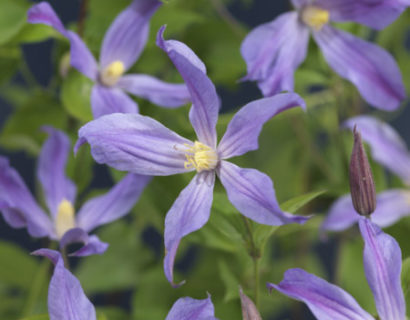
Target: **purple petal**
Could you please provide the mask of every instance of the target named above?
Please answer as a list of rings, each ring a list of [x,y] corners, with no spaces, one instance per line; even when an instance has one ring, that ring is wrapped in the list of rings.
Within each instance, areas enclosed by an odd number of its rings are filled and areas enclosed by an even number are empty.
[[[57,216],[56,215],[60,204],[63,200],[67,200],[71,203],[75,203],[76,187],[72,181],[65,175],[65,170],[68,156],[71,149],[71,144],[69,138],[62,132],[51,127],[47,126],[42,129],[49,134],[49,137],[43,146],[39,157],[38,170],[38,178],[42,185],[43,190],[47,205],[53,217]]]
[[[93,86],[91,94],[91,104],[93,115],[95,119],[101,116],[114,113],[138,113],[138,104],[134,101],[126,94],[120,89],[111,87],[107,87],[102,85],[97,84]]]
[[[186,145],[193,145],[190,141],[181,137],[152,118],[135,114],[113,114],[104,116],[88,123],[79,130],[79,139],[75,147],[75,150],[85,142],[90,143],[92,155],[97,162],[103,164],[107,164],[119,170],[128,171],[139,174],[148,175],[168,175],[190,171],[184,167]]]
[[[370,116],[360,116],[349,119],[343,125],[351,129],[356,125],[360,131],[364,141],[370,145],[373,158],[377,161],[402,178],[406,184],[410,185],[410,154],[404,141],[395,130],[390,125]]]
[[[99,226],[116,220],[129,213],[131,209],[138,200],[142,192],[151,179],[151,176],[146,176],[134,174],[128,174],[109,191],[105,194],[91,199],[86,202],[79,211],[76,222],[76,225],[88,232]]]
[[[358,221],[361,216],[355,211],[350,194],[338,198],[330,208],[326,218],[322,224],[321,229],[328,231],[341,231],[347,229]],[[376,211],[378,206],[376,204]]]
[[[305,103],[297,94],[291,93],[286,93],[282,94],[279,94],[273,97],[253,101],[242,108],[235,114],[229,124],[226,132],[219,144],[218,149],[220,157],[224,159],[244,154],[249,151],[258,149],[258,138],[263,125],[274,116],[283,111],[298,106],[305,107]]]
[[[148,100],[153,103],[163,107],[175,108],[187,104],[190,100],[190,95],[187,87],[183,84],[175,84],[167,83],[150,76],[133,74],[134,75],[126,75],[120,78],[117,84],[118,87],[130,93]]]
[[[244,169],[226,161],[221,161],[220,167],[218,175],[222,183],[226,190],[229,199],[239,212],[258,223],[270,225],[280,225],[290,223],[305,223],[310,217],[295,216],[281,210],[277,202],[272,180],[266,175],[255,169]]]
[[[363,239],[365,243],[364,254],[364,265],[366,277],[374,296],[378,313],[381,320],[388,320],[393,319],[402,320],[406,320],[405,309],[405,304],[403,292],[401,285],[401,268],[402,260],[400,247],[394,238],[389,235],[382,232],[380,228],[367,219],[361,217],[359,224]]]
[[[8,160],[4,157],[0,157],[0,208],[3,214],[4,219],[14,228],[19,228],[27,226],[29,232],[31,236],[36,237],[53,236],[53,227],[50,219],[38,205],[20,176],[17,171],[10,167]]]
[[[299,21],[298,12],[289,12],[281,15],[274,21],[260,25],[249,33],[241,45],[241,53],[247,65],[247,69],[248,73],[245,79],[258,81],[258,84],[264,96],[271,96],[283,90],[293,91],[294,85],[294,72],[304,60],[306,55],[309,37],[309,29]]]
[[[185,189],[183,189],[167,214],[165,221],[165,229],[164,233],[166,254],[164,260],[164,272],[169,282],[174,286],[179,286],[174,284],[173,279],[173,267],[176,254],[180,241],[183,237],[203,227],[209,218],[213,197],[213,191],[215,178],[214,171],[209,172],[203,172],[196,175]]]
[[[348,293],[340,288],[320,278],[301,269],[290,269],[285,272],[283,280],[277,285],[269,283],[267,285],[268,289],[272,290],[273,288],[286,295],[297,300],[304,302],[309,308],[318,320],[375,320],[372,316],[362,309],[352,296]]]
[[[34,5],[28,10],[27,17],[27,22],[34,24],[40,23],[41,24],[45,24],[54,28],[59,32],[64,35],[66,35],[66,30],[61,21],[51,6],[48,2],[41,2]]]
[[[101,255],[107,250],[108,244],[100,241],[98,237],[94,235],[89,236],[86,231],[80,228],[74,228],[69,230],[65,233],[60,241],[60,248],[65,248],[67,245],[75,243],[82,243],[83,245],[82,247],[73,253],[68,254],[71,256],[81,257],[86,256],[97,254]]]
[[[172,307],[165,320],[216,320],[214,313],[214,308],[211,299],[209,295],[207,299],[199,300],[188,297],[181,298],[176,301]]]
[[[166,52],[180,73],[185,82],[190,93],[193,105],[189,114],[190,120],[196,132],[199,141],[207,145],[212,148],[216,148],[216,131],[215,127],[217,122],[220,103],[215,87],[202,68],[197,66],[202,65],[196,61],[199,59],[192,50],[177,41],[164,41],[163,36],[165,28],[164,25],[159,31],[157,37],[157,45]]]
[[[384,110],[391,111],[397,108],[406,95],[400,71],[396,63],[393,58],[388,52],[376,45],[365,41],[343,31],[335,29],[326,24],[320,31],[313,33],[316,41],[330,66],[342,77],[352,82],[357,88],[364,99],[370,104]]]
[[[101,50],[100,60],[102,68],[106,67],[111,63],[115,61],[121,61],[127,69],[132,66],[140,55],[146,43],[149,30],[149,21],[151,17],[161,4],[161,2],[156,0],[134,0],[131,5],[119,14],[109,28],[104,38]]]
[[[64,262],[59,252],[48,249],[41,249],[31,253],[34,255],[44,256],[51,260],[55,265],[54,273],[50,282],[48,294],[48,307],[50,320],[96,320],[96,313],[94,307],[85,294],[78,279],[68,270],[64,266]]]

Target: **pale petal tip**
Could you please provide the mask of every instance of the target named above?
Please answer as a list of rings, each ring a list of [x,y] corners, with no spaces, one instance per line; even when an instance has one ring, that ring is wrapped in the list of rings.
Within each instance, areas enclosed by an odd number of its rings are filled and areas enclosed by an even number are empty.
[[[80,147],[86,143],[87,143],[87,139],[84,137],[80,137],[77,141],[74,147],[74,155],[77,155],[77,153]]]
[[[164,34],[165,30],[167,25],[166,24],[161,26],[157,33],[156,42],[157,46],[166,51],[165,45]]]

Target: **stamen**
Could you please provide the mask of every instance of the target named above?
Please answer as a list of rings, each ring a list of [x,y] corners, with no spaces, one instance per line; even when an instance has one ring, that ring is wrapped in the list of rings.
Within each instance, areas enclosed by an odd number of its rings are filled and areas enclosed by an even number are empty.
[[[57,214],[55,222],[55,227],[56,233],[59,239],[65,234],[65,232],[73,228],[75,228],[75,220],[74,216],[75,214],[73,206],[68,200],[64,199],[59,205]]]
[[[301,20],[308,26],[314,29],[314,30],[319,31],[323,26],[329,22],[330,14],[329,16],[329,11],[323,9],[316,6],[307,6],[302,9],[301,16]]]
[[[208,146],[195,140],[194,146],[184,145],[187,147],[185,156],[187,161],[185,161],[184,166],[187,170],[194,168],[199,172],[215,169],[218,163],[219,159],[216,151]]]
[[[111,86],[115,85],[124,72],[125,71],[125,67],[122,61],[118,60],[116,60],[103,69],[101,73],[100,74],[100,80],[103,84],[107,86]]]

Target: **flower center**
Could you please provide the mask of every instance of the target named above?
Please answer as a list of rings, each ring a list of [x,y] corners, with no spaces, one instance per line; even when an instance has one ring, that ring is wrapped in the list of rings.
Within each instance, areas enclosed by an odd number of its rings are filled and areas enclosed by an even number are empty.
[[[122,61],[118,60],[116,60],[103,69],[100,74],[100,80],[103,84],[107,86],[111,86],[115,85],[124,72],[125,71],[125,67]]]
[[[186,160],[183,166],[187,169],[195,168],[199,172],[208,170],[212,170],[216,168],[219,159],[216,151],[208,146],[195,140],[194,146],[185,145],[189,148],[185,152]]]
[[[55,227],[58,238],[61,239],[65,232],[73,228],[75,228],[75,220],[74,216],[75,214],[73,206],[68,200],[64,199],[65,200],[62,200],[58,207],[58,210],[55,222]]]
[[[316,6],[307,6],[302,9],[301,14],[301,20],[308,26],[312,28],[317,31],[319,31],[323,26],[329,22],[329,11],[323,9]]]

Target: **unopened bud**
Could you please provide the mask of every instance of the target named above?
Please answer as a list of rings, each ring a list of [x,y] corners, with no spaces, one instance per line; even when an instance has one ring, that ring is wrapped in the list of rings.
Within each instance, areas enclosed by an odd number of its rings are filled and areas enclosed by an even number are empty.
[[[357,131],[355,126],[353,131],[354,135],[354,143],[350,163],[350,188],[352,200],[355,210],[361,215],[367,216],[374,212],[376,205],[376,198],[375,187],[372,173],[363,145],[360,133]]]
[[[242,288],[240,288],[240,296],[242,311],[243,320],[262,320],[260,314],[252,300],[243,293]]]

